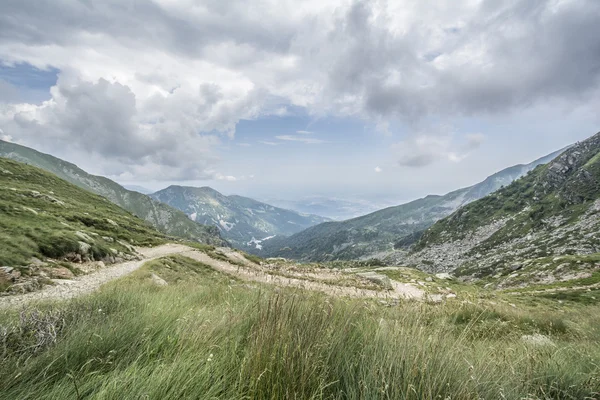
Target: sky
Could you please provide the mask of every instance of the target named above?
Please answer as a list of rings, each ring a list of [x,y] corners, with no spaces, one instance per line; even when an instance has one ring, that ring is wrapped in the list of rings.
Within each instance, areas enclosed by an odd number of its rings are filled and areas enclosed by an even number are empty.
[[[600,2],[596,0],[403,0],[306,0],[301,2],[289,0],[159,0],[145,1],[123,0],[3,0],[0,4],[0,137],[72,161],[89,172],[155,190],[174,184],[214,187],[226,194],[240,194],[262,199],[297,199],[314,196],[367,200],[375,204],[390,205],[471,185],[504,168],[528,162],[600,131]]]

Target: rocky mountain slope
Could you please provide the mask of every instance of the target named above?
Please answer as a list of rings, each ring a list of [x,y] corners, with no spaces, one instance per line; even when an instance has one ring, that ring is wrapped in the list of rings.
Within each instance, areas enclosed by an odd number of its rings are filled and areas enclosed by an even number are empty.
[[[52,173],[61,178],[84,189],[105,197],[112,202],[139,217],[147,221],[158,230],[169,235],[181,237],[207,243],[220,245],[224,243],[217,228],[213,226],[206,226],[192,221],[182,212],[138,192],[125,189],[115,182],[103,177],[89,174],[73,164],[47,154],[42,153],[27,147],[0,140],[0,157],[8,158],[41,168]]]
[[[328,219],[314,215],[307,215],[276,207],[248,198],[234,195],[226,196],[211,188],[205,187],[200,188],[176,186],[174,185],[150,195],[153,198],[185,212],[192,220],[204,224],[218,226],[222,236],[238,248],[255,251],[261,249],[264,242],[280,235],[290,235],[327,220]]]
[[[402,205],[391,207],[363,216],[345,221],[323,223],[286,238],[275,238],[265,243],[264,249],[260,254],[264,256],[277,256],[310,261],[323,261],[337,259],[345,260],[371,257],[392,251],[414,241],[413,235],[427,228],[440,219],[449,215],[461,207],[483,197],[522,176],[537,166],[548,162],[561,153],[564,149],[536,160],[529,164],[512,166],[490,176],[478,184],[451,192],[443,196],[432,195]]]
[[[153,245],[163,242],[166,238],[143,220],[120,208],[103,197],[91,193],[65,181],[41,169],[0,157],[0,293],[9,289],[28,291],[53,278],[70,278],[78,271],[71,264],[46,261],[46,259],[57,259],[75,262],[89,261],[116,262],[136,256],[132,246]]]
[[[428,271],[454,271],[456,275],[479,277],[502,274],[508,271],[516,271],[541,262],[547,267],[561,265],[562,261],[590,255],[600,252],[600,133],[584,141],[577,143],[547,165],[540,166],[508,186],[462,208],[450,216],[439,221],[426,231],[408,254],[399,252],[390,257],[391,261],[412,264]],[[561,268],[571,268],[565,264]]]

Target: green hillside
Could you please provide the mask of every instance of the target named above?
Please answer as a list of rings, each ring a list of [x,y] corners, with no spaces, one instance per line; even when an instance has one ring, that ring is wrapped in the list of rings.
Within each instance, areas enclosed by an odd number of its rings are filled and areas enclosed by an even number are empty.
[[[100,195],[108,199],[115,204],[127,210],[148,222],[158,230],[168,235],[181,237],[205,243],[220,245],[225,243],[219,235],[218,229],[213,226],[205,226],[190,220],[184,213],[138,192],[125,189],[115,182],[103,177],[89,174],[73,164],[57,158],[17,144],[0,141],[0,156],[36,166],[50,172],[63,179],[84,189]]]
[[[464,207],[445,219],[439,221],[426,231],[412,250],[413,256],[430,260],[432,264],[431,269],[451,269],[459,267],[470,271],[481,270],[491,273],[498,269],[504,268],[516,261],[556,255],[592,254],[600,251],[600,172],[600,133],[575,145],[547,165],[540,166],[526,176],[497,192]]]
[[[67,256],[100,260],[108,258],[119,252],[129,252],[128,245],[153,245],[164,241],[165,236],[157,231],[146,222],[110,202],[102,197],[86,191],[43,170],[0,157],[0,266],[26,266],[32,257],[43,258],[47,257],[60,258]]]

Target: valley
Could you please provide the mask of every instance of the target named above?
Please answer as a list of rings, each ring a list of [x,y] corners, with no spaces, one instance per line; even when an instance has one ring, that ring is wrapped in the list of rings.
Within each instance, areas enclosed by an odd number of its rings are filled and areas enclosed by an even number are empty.
[[[285,240],[286,221],[314,224],[319,217],[301,215],[238,196],[224,196],[209,188],[171,187],[150,196],[180,210],[191,224],[209,224],[239,249],[228,247],[222,238],[167,234],[111,201],[36,167],[1,157],[0,162],[0,200],[2,237],[0,259],[0,339],[4,345],[0,358],[0,398],[131,397],[140,393],[153,397],[187,397],[187,391],[213,393],[215,398],[289,396],[329,398],[342,391],[352,398],[518,398],[593,397],[600,393],[599,365],[600,251],[598,247],[598,134],[547,158],[486,180],[487,184],[427,198],[345,222],[324,222],[289,238],[324,229],[336,240],[338,224],[372,223],[381,228],[403,219],[414,231],[399,227],[395,235],[409,234],[382,253],[373,230],[371,251],[336,257],[282,257],[261,257],[253,254]],[[357,372],[367,384],[358,390],[353,383]],[[427,210],[430,223],[413,221]],[[128,385],[103,385],[104,380],[121,380]],[[182,383],[176,377],[182,374],[195,378]],[[34,380],[40,373],[51,373],[46,380]],[[283,233],[255,239],[281,228]],[[228,382],[212,379],[216,372]],[[316,236],[311,241],[316,245],[323,241]],[[288,375],[291,368],[300,375]]]

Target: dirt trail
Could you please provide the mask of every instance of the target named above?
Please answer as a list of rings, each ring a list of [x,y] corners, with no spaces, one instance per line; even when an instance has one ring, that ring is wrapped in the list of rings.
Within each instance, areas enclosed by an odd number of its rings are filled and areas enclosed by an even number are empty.
[[[240,254],[233,250],[224,247],[217,250],[243,266],[212,258],[207,254],[183,245],[168,244],[151,248],[140,248],[136,250],[145,258],[138,261],[132,261],[116,264],[86,275],[78,277],[73,280],[57,280],[55,286],[47,286],[36,292],[10,296],[0,297],[0,308],[19,307],[34,301],[45,300],[61,300],[68,299],[89,293],[97,289],[103,284],[128,274],[141,267],[145,262],[162,257],[175,254],[179,254],[204,263],[218,271],[231,275],[245,281],[264,283],[288,287],[293,287],[322,292],[332,295],[359,298],[378,298],[384,300],[412,299],[421,300],[426,298],[425,292],[410,284],[392,281],[393,290],[377,290],[337,285],[330,279],[333,275],[327,272],[322,273],[308,272],[292,277],[277,275],[276,272],[248,261]],[[337,274],[338,278],[344,274]],[[328,283],[324,282],[327,277]]]
[[[78,277],[73,280],[56,280],[57,285],[53,286],[47,286],[38,291],[24,294],[0,297],[0,308],[17,307],[24,305],[33,301],[44,300],[56,300],[67,299],[89,293],[95,290],[103,284],[128,274],[141,267],[145,262],[168,255],[189,251],[190,247],[174,244],[168,244],[151,248],[138,248],[137,250],[144,258],[139,261],[130,261],[109,266],[90,274]]]
[[[346,286],[339,286],[318,281],[302,279],[269,274],[265,269],[257,266],[250,266],[246,263],[245,267],[239,266],[223,261],[214,259],[204,253],[196,251],[190,251],[180,254],[182,255],[204,263],[219,271],[236,277],[243,280],[272,284],[279,286],[295,287],[309,290],[318,291],[333,295],[340,296],[362,298],[377,298],[386,300],[409,299],[416,299],[421,300],[425,298],[425,293],[413,285],[392,281],[393,290],[379,290],[364,289]]]

